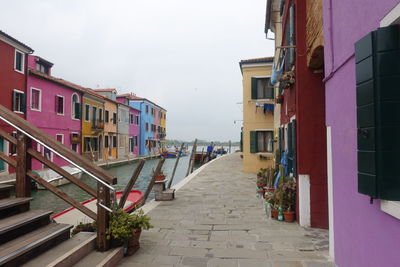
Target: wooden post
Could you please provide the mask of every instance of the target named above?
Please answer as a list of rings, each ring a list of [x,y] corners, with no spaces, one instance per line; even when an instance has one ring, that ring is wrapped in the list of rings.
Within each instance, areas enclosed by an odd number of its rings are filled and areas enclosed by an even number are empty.
[[[229,140],[229,155],[231,152],[231,140]]]
[[[106,231],[109,225],[109,211],[108,211],[99,205],[97,205],[97,240],[96,238],[97,246],[98,250],[102,251],[106,251],[109,247],[109,242],[106,238]],[[98,190],[97,195],[98,202],[102,204],[107,207],[110,207],[110,189],[101,183],[99,181],[97,186]]]
[[[184,145],[184,143],[181,144],[183,145],[181,145],[179,153],[178,153],[176,161],[174,167],[172,175],[168,183],[167,188],[169,189],[171,187],[173,179],[175,175],[175,174],[178,164]]]
[[[141,205],[144,205],[154,185],[156,177],[157,177],[160,172],[165,160],[163,157],[162,157],[159,162],[154,173],[152,178],[146,191],[144,195],[142,200]]]
[[[193,158],[194,160],[195,155],[195,151],[197,144],[197,139],[195,139],[192,149],[192,151],[188,166],[188,170],[187,171],[186,176],[188,176],[191,169],[191,165]]]
[[[16,152],[17,154],[16,158],[17,162],[16,173],[16,197],[30,197],[31,187],[30,179],[27,175],[27,173],[31,168],[31,156],[27,153],[27,149],[31,146],[31,139],[26,136],[22,133],[18,131],[17,134],[17,139]]]
[[[143,167],[145,163],[145,159],[144,161],[143,159],[139,161],[139,164],[133,174],[129,182],[126,186],[123,194],[120,200],[119,204],[119,208],[123,209],[124,206],[127,198],[134,185],[138,178]]]
[[[197,151],[197,144],[195,144],[193,158],[191,164],[190,173],[192,173],[194,168],[195,163],[195,159]]]
[[[202,165],[204,160],[204,148],[203,146],[202,151],[200,163],[200,165]]]

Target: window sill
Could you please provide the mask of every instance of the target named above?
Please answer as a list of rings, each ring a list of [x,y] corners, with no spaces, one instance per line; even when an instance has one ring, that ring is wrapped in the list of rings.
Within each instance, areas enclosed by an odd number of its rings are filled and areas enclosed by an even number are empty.
[[[41,109],[37,109],[31,108],[31,111],[41,112]]]
[[[24,114],[24,112],[18,111],[14,111],[14,113],[20,114]]]
[[[391,201],[381,200],[380,205],[382,211],[398,219],[400,219],[400,201]]]
[[[66,115],[62,113],[57,113],[57,115],[62,116]]]
[[[275,103],[275,100],[273,99],[252,99],[248,102],[261,103]]]
[[[21,71],[17,69],[15,69],[13,70],[21,74],[25,74],[24,71]]]

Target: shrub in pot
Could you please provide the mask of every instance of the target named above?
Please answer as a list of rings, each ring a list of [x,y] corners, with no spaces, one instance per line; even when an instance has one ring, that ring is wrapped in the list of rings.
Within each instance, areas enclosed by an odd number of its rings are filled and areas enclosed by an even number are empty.
[[[131,255],[135,253],[140,247],[139,240],[142,228],[147,230],[153,227],[150,223],[150,217],[144,214],[143,210],[138,210],[131,214],[126,213],[122,209],[118,209],[118,210],[111,214],[110,223],[106,233],[107,235],[107,239],[111,239],[114,245],[123,244],[127,249],[127,255]]]
[[[295,220],[295,216],[296,196],[296,183],[295,179],[291,179],[282,184],[281,189],[283,193],[283,197],[282,202],[284,207],[284,211],[283,213],[285,221],[289,222],[293,222]]]
[[[72,236],[78,234],[80,232],[96,232],[97,230],[96,221],[90,223],[86,223],[80,222],[72,231]]]

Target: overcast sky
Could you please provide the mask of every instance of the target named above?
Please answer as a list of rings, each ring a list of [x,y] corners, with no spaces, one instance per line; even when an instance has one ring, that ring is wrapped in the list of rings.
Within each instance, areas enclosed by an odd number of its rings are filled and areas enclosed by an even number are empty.
[[[28,45],[35,50],[35,54],[53,62],[53,75],[90,88],[116,88],[119,93],[133,92],[139,96],[147,98],[167,109],[167,138],[190,140],[195,138],[211,140],[239,140],[242,121],[234,122],[242,119],[242,106],[236,103],[242,102],[242,78],[238,62],[242,59],[262,57],[273,55],[273,41],[265,40],[264,27],[266,0],[116,0],[112,1],[98,0],[66,0],[62,1],[50,0],[33,1],[29,0],[2,1],[1,7],[0,29]]]

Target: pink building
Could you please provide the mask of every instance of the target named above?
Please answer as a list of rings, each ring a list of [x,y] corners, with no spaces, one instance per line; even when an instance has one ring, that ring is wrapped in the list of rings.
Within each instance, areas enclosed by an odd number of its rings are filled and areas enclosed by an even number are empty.
[[[129,147],[130,155],[137,156],[139,156],[140,152],[139,149],[139,140],[140,140],[139,136],[140,132],[140,110],[130,107],[129,110]]]
[[[29,56],[28,61],[29,72],[27,86],[27,98],[26,119],[31,123],[52,137],[78,153],[81,153],[81,142],[80,138],[81,134],[81,109],[82,93],[71,86],[66,81],[50,76],[53,64],[37,56]],[[44,155],[60,166],[68,165],[68,163],[39,144],[33,144],[33,146]],[[36,170],[44,168],[42,164],[35,160],[32,164],[32,168]]]

